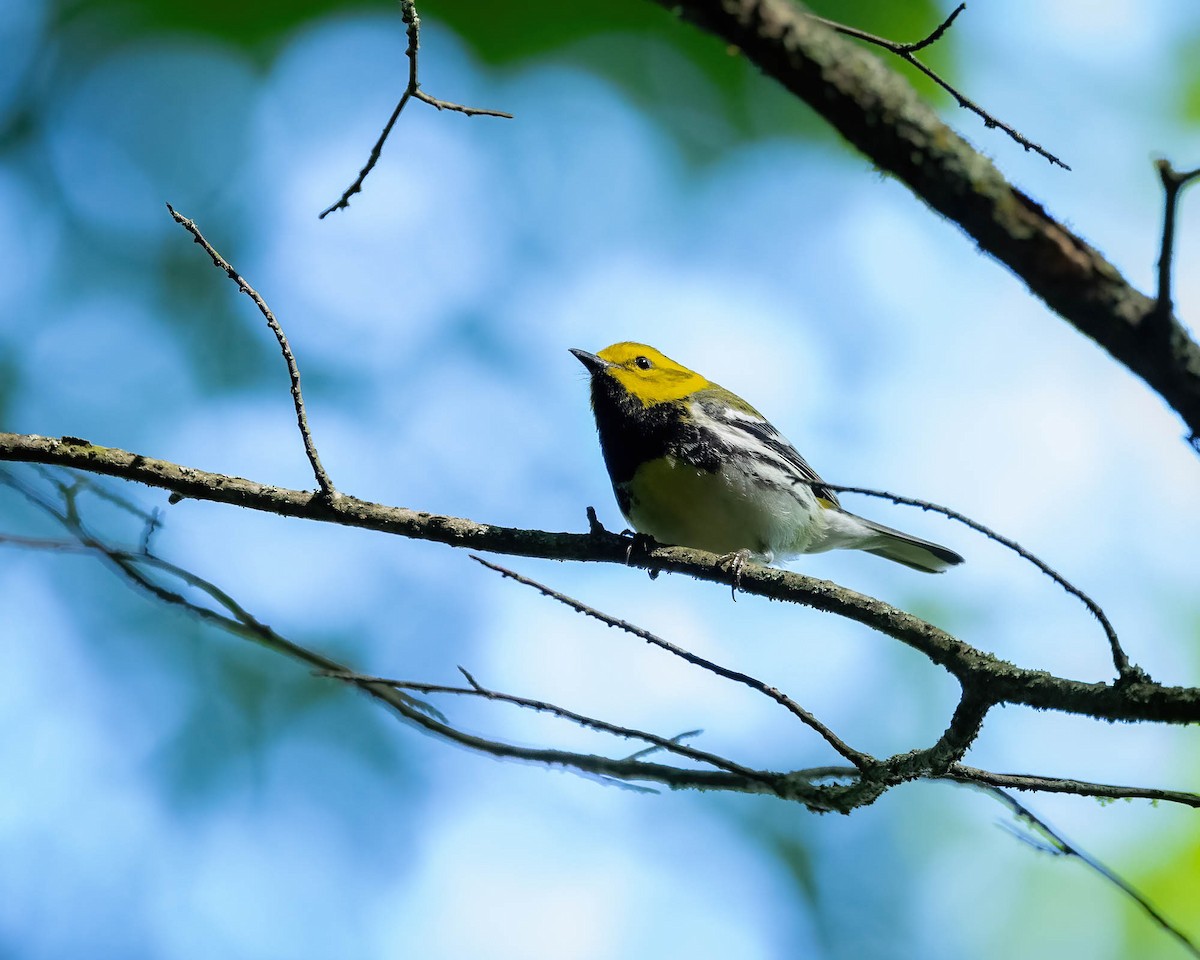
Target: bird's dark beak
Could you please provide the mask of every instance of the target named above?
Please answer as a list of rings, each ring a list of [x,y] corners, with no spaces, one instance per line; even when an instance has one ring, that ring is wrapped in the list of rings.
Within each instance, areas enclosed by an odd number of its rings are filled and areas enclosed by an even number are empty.
[[[575,348],[571,348],[570,352],[587,368],[590,373],[594,375],[609,367],[610,363],[596,355],[580,349]]]

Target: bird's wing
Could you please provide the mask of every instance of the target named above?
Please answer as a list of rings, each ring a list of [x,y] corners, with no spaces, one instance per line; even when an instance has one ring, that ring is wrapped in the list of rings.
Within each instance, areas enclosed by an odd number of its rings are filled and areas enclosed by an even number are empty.
[[[774,459],[780,468],[797,476],[797,482],[808,481],[814,495],[835,507],[841,507],[835,493],[823,484],[821,478],[785,437],[759,413],[748,405],[739,407],[726,403],[702,403],[701,407],[719,433],[734,446],[769,460]]]

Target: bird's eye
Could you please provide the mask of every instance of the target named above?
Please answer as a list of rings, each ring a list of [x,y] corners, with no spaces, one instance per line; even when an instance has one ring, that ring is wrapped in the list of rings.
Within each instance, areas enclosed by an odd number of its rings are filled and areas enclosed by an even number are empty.
[[[639,356],[635,358],[634,363],[639,369],[646,370],[650,369],[652,365],[651,361],[646,356]]]

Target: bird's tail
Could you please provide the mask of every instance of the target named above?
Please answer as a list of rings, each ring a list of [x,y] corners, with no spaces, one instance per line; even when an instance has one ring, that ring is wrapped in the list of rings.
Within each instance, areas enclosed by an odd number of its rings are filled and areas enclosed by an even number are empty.
[[[855,547],[923,572],[939,573],[950,567],[964,562],[964,558],[954,551],[935,543],[915,537],[863,518],[854,516],[855,520],[870,531],[870,535]]]

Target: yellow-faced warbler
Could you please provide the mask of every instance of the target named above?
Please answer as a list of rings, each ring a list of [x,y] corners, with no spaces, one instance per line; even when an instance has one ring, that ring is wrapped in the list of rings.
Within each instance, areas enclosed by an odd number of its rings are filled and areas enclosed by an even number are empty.
[[[738,396],[646,345],[623,341],[594,354],[576,348],[571,351],[591,373],[591,401],[604,458],[621,512],[636,531],[664,544],[692,547],[729,556],[743,563],[749,557],[766,563],[796,555],[845,548],[863,550],[921,571],[939,572],[964,560],[954,551],[849,513],[795,449],[760,413]]]

